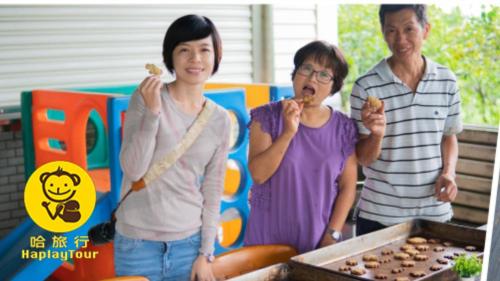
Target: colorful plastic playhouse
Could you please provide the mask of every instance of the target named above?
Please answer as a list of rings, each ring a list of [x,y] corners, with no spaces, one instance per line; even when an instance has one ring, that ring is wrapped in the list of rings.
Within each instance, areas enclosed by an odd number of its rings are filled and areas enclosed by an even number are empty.
[[[121,142],[121,125],[124,119],[130,95],[136,87],[135,85],[117,87],[82,89],[75,91],[40,90],[22,93],[23,113],[22,117],[26,170],[27,177],[34,171],[35,167],[54,160],[66,160],[87,168],[97,186],[99,193],[97,205],[92,216],[86,224],[77,230],[63,234],[69,239],[86,234],[90,227],[108,219],[118,200],[122,173],[118,163],[118,158]],[[246,88],[247,94],[241,89],[210,91],[205,94],[230,111],[238,126],[234,144],[229,155],[231,161],[227,172],[223,202],[221,206],[222,218],[219,241],[216,245],[216,254],[241,247],[244,229],[248,215],[247,195],[251,182],[247,168],[246,152],[248,145],[248,133],[245,127],[249,120],[245,102],[251,103],[252,107],[289,96],[292,88],[265,85],[241,84],[208,84],[207,88],[230,88],[235,87]],[[90,246],[86,250],[99,250],[100,254],[96,260],[76,260],[71,263],[54,260],[33,261],[20,259],[19,251],[28,245],[30,236],[41,235],[49,239],[50,235],[33,224],[32,220],[28,219],[0,242],[0,266],[5,269],[0,274],[0,279],[7,278],[14,280],[43,280],[52,274],[52,280],[96,280],[114,276],[112,253],[112,244],[99,247]],[[94,126],[96,137],[92,148],[88,152],[85,140],[88,121]],[[252,93],[252,98],[248,98],[248,92]],[[123,95],[110,95],[116,92]]]

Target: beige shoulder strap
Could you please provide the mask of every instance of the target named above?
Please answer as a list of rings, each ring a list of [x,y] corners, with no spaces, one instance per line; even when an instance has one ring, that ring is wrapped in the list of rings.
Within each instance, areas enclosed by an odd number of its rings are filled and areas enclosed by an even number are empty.
[[[132,183],[132,190],[137,191],[143,188],[159,176],[179,159],[196,140],[210,118],[216,107],[215,103],[212,101],[207,99],[202,110],[181,140],[171,152],[163,159],[154,164],[140,180]]]

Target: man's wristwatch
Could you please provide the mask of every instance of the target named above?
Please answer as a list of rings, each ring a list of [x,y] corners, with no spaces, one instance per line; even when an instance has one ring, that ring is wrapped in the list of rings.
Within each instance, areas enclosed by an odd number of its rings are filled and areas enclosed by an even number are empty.
[[[342,240],[342,233],[336,230],[331,228],[327,228],[327,233],[331,236],[333,240],[337,241],[337,242]]]
[[[205,257],[207,261],[207,262],[212,263],[214,262],[215,258],[216,257],[212,254],[209,254],[201,252],[200,251],[200,255]]]

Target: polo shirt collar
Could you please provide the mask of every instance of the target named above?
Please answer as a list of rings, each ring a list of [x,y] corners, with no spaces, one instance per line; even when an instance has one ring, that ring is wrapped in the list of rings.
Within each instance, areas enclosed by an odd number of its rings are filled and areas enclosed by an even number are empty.
[[[380,76],[382,80],[389,82],[391,82],[402,83],[402,82],[392,71],[387,61],[388,59],[389,58],[384,58],[376,65],[374,69],[376,73]],[[424,56],[422,56],[426,62],[426,66],[422,79],[426,79],[437,74],[437,64]]]

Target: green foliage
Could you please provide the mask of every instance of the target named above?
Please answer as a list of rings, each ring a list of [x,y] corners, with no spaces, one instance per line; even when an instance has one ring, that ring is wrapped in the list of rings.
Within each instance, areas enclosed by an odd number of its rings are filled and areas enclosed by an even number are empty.
[[[460,277],[472,277],[477,275],[481,272],[482,268],[482,260],[478,258],[475,256],[470,256],[462,255],[455,259],[454,264],[452,270],[456,272],[459,276]]]
[[[464,123],[498,125],[500,121],[500,93],[498,73],[500,73],[498,36],[500,24],[498,6],[483,8],[481,15],[473,17],[462,15],[458,8],[446,13],[436,6],[429,6],[428,13],[431,30],[430,35],[424,44],[423,54],[435,61],[450,68],[457,76],[461,94],[463,119]],[[378,5],[339,5],[339,44],[347,59],[350,67],[350,71],[342,92],[342,99],[346,108],[355,79],[366,72],[383,58],[391,55],[383,39],[378,18]]]

